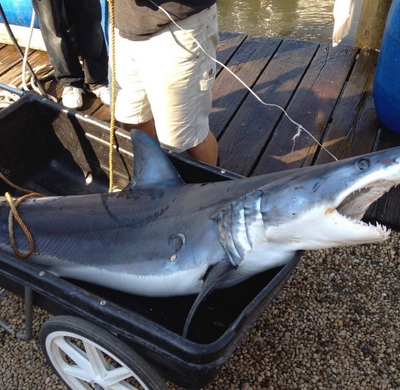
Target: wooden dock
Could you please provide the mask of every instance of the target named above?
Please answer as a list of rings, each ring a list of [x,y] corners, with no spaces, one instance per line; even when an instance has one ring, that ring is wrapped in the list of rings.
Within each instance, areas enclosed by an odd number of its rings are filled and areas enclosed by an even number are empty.
[[[339,159],[363,154],[400,145],[400,136],[382,128],[376,116],[372,93],[373,77],[378,55],[376,51],[363,50],[346,46],[331,47],[325,44],[276,38],[256,37],[233,33],[221,33],[217,58],[255,91],[264,102],[282,106],[294,120],[303,126]],[[297,126],[290,122],[278,108],[265,106],[259,102],[226,70],[219,66],[213,92],[213,106],[210,118],[210,126],[219,143],[221,164],[223,168],[247,176],[257,175],[334,161],[332,157],[317,145],[304,131],[296,138]],[[400,209],[398,191],[394,189],[368,211],[366,219],[375,220],[395,228],[400,226]],[[13,46],[1,45],[0,50],[0,82],[9,84],[21,71],[21,60]],[[108,122],[110,116],[108,107],[103,106],[94,95],[86,95],[84,101],[83,112]],[[48,63],[47,53],[32,50],[28,58],[33,69]],[[60,101],[62,89],[54,79],[45,84],[46,90]]]

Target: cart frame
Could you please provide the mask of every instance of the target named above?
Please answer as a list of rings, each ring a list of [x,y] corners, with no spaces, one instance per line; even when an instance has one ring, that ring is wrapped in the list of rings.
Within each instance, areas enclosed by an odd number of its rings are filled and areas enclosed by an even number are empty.
[[[234,318],[226,311],[226,322],[214,339],[203,338],[208,329],[221,327],[218,321],[213,321],[211,316],[219,314],[221,300],[229,296],[223,293],[214,306],[213,299],[214,293],[206,300],[204,314],[210,306],[211,320],[204,326],[201,309],[192,322],[193,335],[198,331],[201,336],[185,338],[176,330],[180,328],[195,297],[172,298],[173,306],[182,305],[182,314],[176,325],[173,318],[175,312],[168,313],[163,305],[168,306],[168,298],[159,300],[109,292],[98,287],[62,279],[30,264],[29,259],[23,260],[0,252],[0,287],[26,299],[26,331],[16,337],[30,338],[32,326],[32,305],[36,305],[56,315],[67,314],[83,318],[115,334],[128,345],[152,363],[162,376],[181,386],[201,388],[212,382],[224,364],[249,330],[284,286],[300,259],[302,252],[298,251],[285,266],[266,272],[230,289],[230,300],[239,302],[240,311]],[[0,129],[3,139],[7,139],[11,124],[19,123],[16,118],[20,116],[22,128],[11,130],[27,134],[26,123],[32,123],[32,115],[40,123],[49,123],[58,137],[69,132],[76,127],[79,131],[79,138],[89,142],[100,162],[100,170],[105,170],[106,161],[100,161],[104,157],[109,133],[108,124],[79,112],[69,110],[32,94],[23,92],[20,100],[0,112]],[[170,153],[171,159],[185,181],[200,182],[236,179],[242,176]],[[123,177],[133,161],[129,134],[119,129],[116,133],[117,149],[116,167],[117,177]],[[153,301],[160,318],[167,318],[166,323],[148,314],[153,310]],[[5,322],[0,320],[0,326],[12,333]],[[137,310],[127,306],[128,302],[135,302]],[[254,286],[252,292],[248,294],[249,285]],[[64,147],[72,146],[63,140]],[[32,132],[39,131],[33,127]],[[26,137],[35,136],[30,133]]]

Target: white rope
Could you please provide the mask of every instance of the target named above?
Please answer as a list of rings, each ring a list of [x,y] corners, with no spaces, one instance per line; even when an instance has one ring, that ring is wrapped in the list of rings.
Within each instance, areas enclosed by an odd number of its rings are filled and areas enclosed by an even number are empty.
[[[28,42],[25,48],[22,67],[22,86],[25,91],[29,90],[26,84],[26,75],[25,77],[26,69],[27,59],[29,52],[29,50],[33,34],[33,32],[36,16],[35,10],[33,8],[32,13],[30,28],[30,32]]]
[[[180,27],[173,19],[168,12],[162,7],[158,5],[151,0],[149,0],[150,2],[164,12],[174,25],[189,36],[198,46],[205,55],[225,69],[243,85],[259,102],[265,106],[274,107],[280,109],[283,113],[293,124],[297,126],[297,131],[293,138],[292,137],[293,143],[300,135],[301,131],[306,132],[311,138],[313,140],[333,158],[337,161],[339,160],[326,148],[305,128],[303,126],[292,119],[284,108],[276,104],[267,103],[262,100],[246,83],[235,74],[226,66],[215,58],[208,54],[198,41],[186,30]]]
[[[27,64],[27,60],[29,53],[33,32],[36,16],[34,9],[32,11],[32,16],[30,26],[30,31],[29,38],[27,44],[25,48],[22,66],[22,74],[18,76],[13,80],[8,85],[16,89],[28,91],[30,90],[29,86],[30,87],[39,94],[43,95],[39,88],[37,86],[31,74],[26,73]],[[0,108],[4,108],[8,106],[19,99],[21,97],[19,95],[13,94],[7,91],[2,91],[0,94],[0,98],[3,98],[0,101]],[[32,70],[35,74],[47,68],[51,68],[51,64],[47,64],[36,68]],[[54,96],[47,94],[48,99],[53,101],[57,103],[57,100]],[[16,84],[20,78],[21,80],[21,84]]]

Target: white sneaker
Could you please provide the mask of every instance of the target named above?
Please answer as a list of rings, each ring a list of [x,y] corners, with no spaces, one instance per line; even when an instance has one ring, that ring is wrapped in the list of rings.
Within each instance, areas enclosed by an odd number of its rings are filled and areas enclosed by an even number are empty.
[[[75,87],[70,86],[68,87],[64,87],[64,88],[62,96],[62,104],[66,107],[72,109],[78,109],[82,107],[83,105],[83,101],[82,97],[83,89]]]
[[[101,101],[104,105],[110,105],[110,91],[108,86],[102,86],[92,90],[90,90],[90,92],[96,95]]]

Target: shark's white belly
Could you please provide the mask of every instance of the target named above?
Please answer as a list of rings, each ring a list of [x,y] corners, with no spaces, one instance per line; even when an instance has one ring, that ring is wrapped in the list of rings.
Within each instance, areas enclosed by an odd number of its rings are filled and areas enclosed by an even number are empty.
[[[260,245],[254,248],[252,252],[247,255],[239,267],[229,278],[224,285],[224,287],[230,287],[243,281],[257,274],[273,268],[285,265],[294,255],[295,251],[279,250],[279,247],[265,242],[264,245]]]
[[[207,265],[165,275],[148,275],[140,276],[127,273],[117,273],[111,272],[106,269],[101,269],[94,267],[83,267],[79,266],[75,271],[68,269],[59,270],[60,276],[68,278],[78,279],[87,282],[105,286],[105,287],[129,293],[134,294],[152,297],[161,297],[178,296],[192,294],[196,294],[200,291],[203,284],[203,277],[207,270]]]

